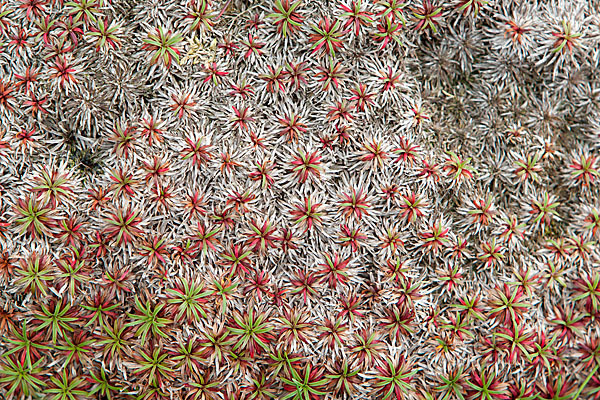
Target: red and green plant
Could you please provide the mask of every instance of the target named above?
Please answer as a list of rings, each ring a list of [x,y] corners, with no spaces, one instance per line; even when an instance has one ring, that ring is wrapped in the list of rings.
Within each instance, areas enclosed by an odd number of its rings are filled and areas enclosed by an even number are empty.
[[[302,26],[303,18],[298,9],[302,3],[301,1],[290,2],[290,0],[275,0],[273,7],[273,12],[266,17],[273,19],[277,27],[277,31],[285,37],[288,35],[293,36],[297,30],[300,31]]]
[[[146,300],[144,304],[136,294],[134,298],[136,313],[129,313],[128,316],[131,320],[124,327],[135,327],[135,336],[140,338],[141,345],[145,343],[147,338],[151,339],[166,338],[168,337],[167,329],[168,325],[172,323],[172,320],[164,317],[162,311],[165,307],[165,303],[159,302],[153,306],[151,300]]]
[[[276,337],[271,332],[274,328],[269,322],[269,314],[260,310],[255,310],[252,306],[246,311],[242,313],[233,310],[232,322],[228,329],[232,337],[234,344],[232,348],[234,351],[239,350],[245,350],[252,358],[255,354],[259,354],[263,351],[269,351],[269,343]]]
[[[315,33],[311,33],[309,40],[312,44],[311,48],[315,54],[320,51],[321,55],[328,54],[334,59],[337,50],[341,50],[344,46],[342,39],[346,32],[342,30],[340,19],[333,22],[327,17],[324,17],[319,21],[318,26],[313,24],[312,28]]]
[[[377,373],[374,377],[375,382],[374,387],[378,396],[385,400],[394,398],[397,399],[403,399],[406,394],[412,392],[414,388],[411,383],[412,377],[418,372],[405,361],[404,355],[392,357],[386,357],[386,363],[382,366],[376,366]]]
[[[144,39],[142,49],[152,52],[152,56],[150,61],[152,65],[160,62],[168,68],[170,68],[173,60],[175,60],[179,65],[180,59],[180,53],[178,45],[183,39],[180,34],[174,34],[172,30],[166,30],[161,27],[157,27],[154,32],[149,33],[147,39]]]

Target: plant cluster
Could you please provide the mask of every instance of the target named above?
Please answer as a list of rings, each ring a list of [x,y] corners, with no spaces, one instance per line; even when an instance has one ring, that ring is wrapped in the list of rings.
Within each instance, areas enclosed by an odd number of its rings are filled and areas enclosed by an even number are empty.
[[[596,0],[518,2],[510,0],[338,0],[334,1],[260,0],[0,0],[0,399],[208,400],[288,399],[551,400],[600,399],[600,3]]]

